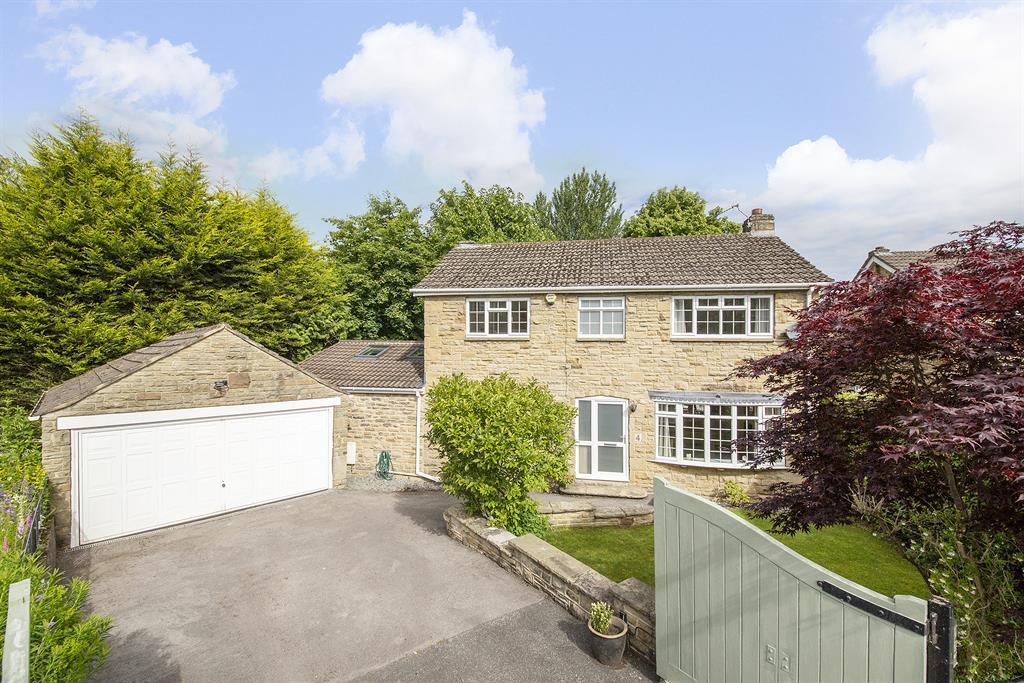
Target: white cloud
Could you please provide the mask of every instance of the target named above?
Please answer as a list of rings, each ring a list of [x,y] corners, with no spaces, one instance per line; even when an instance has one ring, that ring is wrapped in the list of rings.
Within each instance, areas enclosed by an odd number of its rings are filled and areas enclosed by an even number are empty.
[[[473,13],[466,11],[460,26],[438,30],[417,24],[388,24],[362,34],[359,51],[340,69],[322,80],[323,100],[344,109],[385,108],[389,117],[384,149],[397,158],[417,160],[432,177],[447,181],[464,177],[476,184],[502,183],[528,193],[539,189],[543,182],[530,157],[530,131],[545,119],[545,104],[542,92],[528,88],[526,68],[514,65],[512,50],[498,45],[494,35],[480,28]]]
[[[352,175],[365,159],[365,139],[353,122],[347,121],[344,126],[334,128],[328,133],[323,142],[300,153],[293,149],[275,148],[268,153],[253,160],[249,166],[249,172],[265,181],[272,181],[302,173],[307,180],[319,175],[332,174],[343,176]]]
[[[37,16],[52,17],[59,15],[67,11],[71,11],[85,9],[92,9],[95,5],[97,0],[35,0],[34,5]]]
[[[73,106],[83,108],[98,118],[104,126],[125,131],[133,137],[144,155],[153,156],[173,142],[179,147],[190,147],[201,153],[215,177],[235,175],[235,162],[226,155],[227,144],[223,126],[209,118],[222,105],[225,93],[236,85],[231,71],[217,73],[196,54],[196,50],[189,42],[176,45],[164,39],[151,43],[143,36],[129,34],[118,38],[106,39],[73,28],[55,36],[39,47],[38,52],[50,69],[62,72],[74,83]]]
[[[832,136],[804,140],[784,150],[767,173],[767,189],[756,201],[776,213],[779,230],[826,271],[848,278],[873,246],[883,244],[892,248],[926,247],[948,239],[952,230],[997,219],[1018,220],[1024,217],[1024,64],[1020,58],[1024,5],[1014,3],[1002,6],[978,8],[956,14],[938,13],[921,6],[900,7],[887,16],[866,42],[880,83],[889,87],[910,81],[915,100],[926,113],[934,138],[920,156],[910,159],[853,157]]]

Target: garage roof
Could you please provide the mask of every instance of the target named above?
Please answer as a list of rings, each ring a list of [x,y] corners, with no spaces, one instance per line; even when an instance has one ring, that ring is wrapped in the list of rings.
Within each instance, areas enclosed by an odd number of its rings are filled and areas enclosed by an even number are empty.
[[[36,418],[72,405],[101,389],[112,384],[137,371],[192,345],[222,330],[226,330],[256,347],[332,388],[325,381],[254,341],[225,324],[216,324],[200,328],[179,332],[154,343],[136,350],[66,381],[46,391],[40,398],[30,416]]]
[[[367,389],[371,388],[390,389],[418,389],[424,386],[423,353],[423,342],[414,341],[342,340],[305,360],[299,366],[339,388]]]

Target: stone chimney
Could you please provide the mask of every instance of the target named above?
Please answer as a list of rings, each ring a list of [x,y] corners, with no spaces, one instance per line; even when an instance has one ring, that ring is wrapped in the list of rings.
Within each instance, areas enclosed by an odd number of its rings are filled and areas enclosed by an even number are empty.
[[[742,231],[753,236],[774,236],[774,215],[764,213],[762,208],[753,208],[750,215],[743,223]]]

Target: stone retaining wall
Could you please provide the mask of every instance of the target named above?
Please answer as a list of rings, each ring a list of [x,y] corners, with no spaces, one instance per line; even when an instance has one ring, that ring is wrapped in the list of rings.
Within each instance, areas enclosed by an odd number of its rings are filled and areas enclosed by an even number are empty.
[[[628,629],[627,642],[630,650],[651,663],[655,663],[655,597],[653,588],[635,578],[616,583],[569,555],[531,534],[517,537],[504,529],[489,527],[483,519],[469,515],[458,505],[443,513],[449,535],[465,545],[476,550],[544,592],[576,618],[587,622],[592,603],[598,601],[608,602],[615,612],[624,616]]]
[[[555,501],[541,501],[538,505],[539,510],[548,520],[552,527],[591,527],[614,526],[624,527],[653,524],[653,506],[645,502],[625,500],[619,505],[597,505],[584,498],[577,500]]]

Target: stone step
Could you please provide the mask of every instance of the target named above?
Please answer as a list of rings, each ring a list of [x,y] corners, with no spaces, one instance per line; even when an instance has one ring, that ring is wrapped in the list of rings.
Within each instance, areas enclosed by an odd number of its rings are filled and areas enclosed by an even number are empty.
[[[650,493],[646,488],[626,483],[608,482],[601,482],[586,480],[576,480],[568,485],[560,488],[560,492],[571,495],[582,495],[638,499],[645,499]]]

